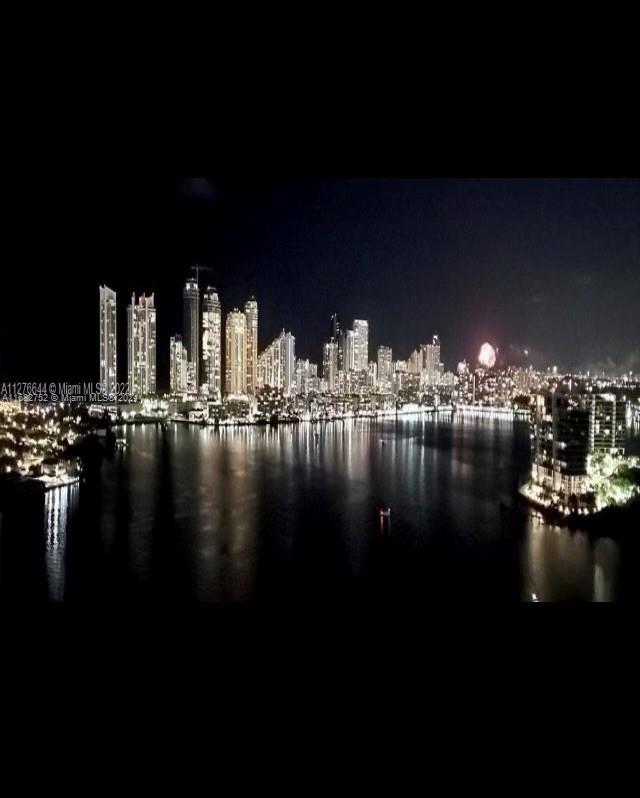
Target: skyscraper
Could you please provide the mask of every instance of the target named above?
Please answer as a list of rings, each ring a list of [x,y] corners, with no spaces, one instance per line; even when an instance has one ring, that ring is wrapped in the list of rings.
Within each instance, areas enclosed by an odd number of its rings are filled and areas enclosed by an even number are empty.
[[[257,384],[258,352],[258,305],[255,297],[251,297],[245,304],[245,312],[247,332],[246,333],[246,345],[247,349],[246,360],[246,392],[250,395],[255,395]]]
[[[196,279],[190,278],[186,282],[183,292],[183,333],[182,340],[187,352],[188,361],[193,363],[196,391],[199,387],[200,329],[200,292]]]
[[[344,370],[345,372],[354,370],[356,366],[356,336],[355,331],[346,329],[344,339]]]
[[[283,376],[283,390],[285,395],[289,395],[295,387],[295,337],[289,332],[287,333],[283,330],[280,337],[282,350]]]
[[[355,334],[355,343],[354,364],[353,368],[358,371],[367,371],[369,362],[368,351],[368,321],[356,319],[353,323],[353,330]]]
[[[378,384],[377,361],[370,361],[368,365],[367,378],[367,386],[372,389],[375,390]]]
[[[136,306],[135,292],[127,309],[128,331],[128,375],[129,393],[139,398],[156,395],[156,310],[154,306],[154,295],[146,296],[142,293]]]
[[[414,350],[410,355],[408,361],[408,372],[414,374],[418,374],[422,373],[423,367],[423,354],[422,349],[418,350]]]
[[[295,371],[295,390],[298,395],[305,396],[312,392],[317,390],[317,364],[312,363],[307,359],[297,359]]]
[[[326,382],[328,392],[335,392],[337,387],[338,363],[338,344],[334,340],[324,344],[323,351],[323,378]]]
[[[226,360],[225,379],[225,386],[227,395],[246,395],[246,341],[247,335],[245,314],[235,308],[232,312],[228,313],[226,319],[225,340],[226,344],[225,349]]]
[[[110,394],[114,392],[117,379],[117,329],[116,292],[106,286],[100,286],[99,290],[100,304],[100,373],[101,393]]]
[[[344,369],[344,353],[345,333],[342,327],[338,314],[334,313],[331,317],[330,322],[330,341],[337,343],[338,370]]]
[[[178,396],[187,392],[187,354],[182,342],[181,336],[175,336],[170,338],[170,392],[172,396]]]
[[[286,396],[295,390],[296,371],[295,350],[295,336],[282,330],[281,334],[263,351],[258,359],[258,385],[281,389]]]
[[[203,294],[202,305],[202,344],[203,382],[207,389],[210,397],[220,400],[222,389],[222,327],[221,304],[215,288],[208,287]]]
[[[591,450],[598,451],[608,451],[612,453],[624,453],[626,438],[626,413],[627,407],[626,402],[613,394],[600,394],[591,396],[584,402],[590,412],[590,435],[589,442]]]
[[[626,403],[612,394],[585,394],[559,389],[536,394],[531,419],[532,479],[535,484],[561,494],[565,501],[569,501],[572,494],[578,496],[588,490],[589,455],[597,452],[624,453]]]
[[[393,374],[392,348],[385,346],[379,346],[377,355],[378,375],[377,373],[379,386],[381,390],[389,390]]]
[[[438,335],[433,335],[431,344],[422,345],[422,371],[423,383],[429,385],[437,385],[440,379],[440,343]]]

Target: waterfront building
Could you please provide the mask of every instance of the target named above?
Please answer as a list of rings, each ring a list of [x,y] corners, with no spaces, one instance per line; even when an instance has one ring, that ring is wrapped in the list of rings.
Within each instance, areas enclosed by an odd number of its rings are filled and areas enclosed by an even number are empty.
[[[357,319],[353,321],[354,343],[354,370],[358,371],[367,372],[369,360],[368,351],[368,338],[369,328],[368,321]]]
[[[323,351],[323,378],[326,382],[328,392],[332,393],[337,389],[338,365],[338,345],[336,341],[331,341],[324,344]]]
[[[99,287],[100,319],[100,358],[99,378],[102,393],[109,394],[114,393],[117,380],[117,315],[116,292],[104,285]]]
[[[295,337],[283,329],[281,333],[261,354],[258,359],[258,370],[257,383],[259,387],[280,388],[286,397],[295,391],[296,379],[295,346]]]
[[[209,397],[218,400],[222,395],[222,319],[221,304],[216,289],[208,286],[202,296],[202,346],[203,386]]]
[[[225,353],[226,357],[225,376],[225,390],[227,395],[236,396],[246,395],[246,316],[236,308],[226,316],[225,339]]]
[[[285,397],[291,393],[295,383],[295,338],[291,333],[287,333],[283,330],[281,334],[283,381],[282,387]]]
[[[187,371],[188,361],[186,349],[183,345],[181,336],[177,335],[170,338],[170,394],[174,397],[183,395],[188,391]]]
[[[246,391],[248,395],[255,395],[257,387],[258,357],[258,305],[255,297],[251,297],[245,304],[246,330],[246,346],[247,350],[246,359]]]
[[[613,394],[600,394],[590,396],[584,401],[590,412],[590,450],[595,451],[607,451],[613,454],[617,453],[624,454],[627,428],[627,402],[618,398]]]
[[[342,331],[340,322],[338,314],[334,313],[331,317],[330,322],[330,338],[337,342],[339,338]]]
[[[309,359],[297,359],[295,373],[295,391],[297,395],[304,396],[312,392],[317,391],[319,387],[317,375],[317,364],[310,363]]]
[[[421,374],[422,370],[422,350],[414,350],[410,355],[408,360],[407,371],[412,374]]]
[[[563,390],[552,390],[536,395],[532,413],[531,430],[532,452],[532,483],[558,494],[567,502],[571,495],[579,496],[588,490],[588,456],[599,451],[617,455],[624,453],[626,404],[611,394],[592,395]]]
[[[128,333],[128,380],[129,392],[133,397],[142,398],[156,395],[156,310],[154,306],[154,295],[146,296],[142,293],[136,305],[135,292],[127,309]]]
[[[198,391],[197,389],[195,363],[187,359],[186,370],[186,388],[187,394],[193,398]],[[186,348],[184,351],[186,356]]]
[[[431,344],[421,345],[422,360],[420,369],[422,377],[422,384],[430,386],[438,385],[442,371],[440,360],[440,341],[438,335],[433,335]]]
[[[196,279],[189,278],[186,282],[183,292],[183,331],[182,340],[187,352],[188,361],[194,364],[193,368],[195,379],[195,394],[199,386],[200,364],[200,292]]]
[[[338,356],[337,369],[344,369],[344,366],[345,332],[340,321],[338,314],[334,313],[331,317],[330,324],[330,341],[331,341],[337,344],[337,358]]]
[[[367,378],[367,385],[370,390],[375,390],[378,384],[378,380],[377,363],[374,361],[370,361],[368,365]]]
[[[378,384],[381,391],[387,391],[390,389],[393,373],[392,348],[385,346],[379,346],[377,356],[377,370]]]
[[[352,330],[346,330],[344,336],[344,371],[346,372],[355,370],[356,366],[356,333]]]

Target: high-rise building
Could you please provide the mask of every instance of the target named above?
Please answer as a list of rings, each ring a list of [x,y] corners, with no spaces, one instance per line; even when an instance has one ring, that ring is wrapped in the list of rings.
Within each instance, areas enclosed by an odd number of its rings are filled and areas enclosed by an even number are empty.
[[[282,330],[281,334],[262,352],[258,359],[258,384],[261,388],[266,386],[281,389],[285,395],[290,395],[295,389],[296,372],[295,349],[295,336]]]
[[[247,349],[246,360],[246,367],[247,371],[246,380],[246,392],[250,395],[255,395],[257,386],[258,350],[258,305],[255,297],[251,297],[245,304],[245,312],[247,332],[246,337],[246,345]]]
[[[222,321],[221,304],[215,288],[208,287],[203,293],[202,304],[202,345],[203,383],[206,387],[209,396],[220,400],[222,393]]]
[[[354,354],[354,369],[358,371],[367,371],[369,362],[368,349],[368,336],[369,328],[368,321],[357,319],[353,323],[353,329],[355,336],[355,340],[354,345],[355,349]]]
[[[588,395],[559,390],[552,390],[536,395],[532,413],[531,435],[532,447],[532,479],[535,484],[560,494],[568,501],[572,494],[578,496],[586,491],[588,483],[588,456],[595,452],[624,453],[626,403],[617,399],[613,394]]]
[[[335,392],[337,388],[338,368],[338,345],[335,340],[324,344],[323,351],[323,378],[326,382],[328,392]]]
[[[117,329],[116,292],[104,285],[99,287],[100,307],[100,368],[99,373],[102,394],[110,394],[114,392],[117,379]]]
[[[226,343],[225,352],[226,356],[225,379],[226,394],[237,396],[246,394],[246,341],[247,335],[245,314],[235,308],[232,312],[228,313],[226,319],[225,339]]]
[[[338,314],[334,313],[331,317],[330,324],[330,341],[337,343],[338,370],[344,369],[345,332],[341,324]]]
[[[196,380],[196,376],[195,363],[187,360],[186,369],[186,392],[191,396],[198,393],[198,390]],[[186,348],[184,351],[186,356]]]
[[[412,374],[419,374],[422,372],[423,356],[422,350],[414,350],[410,355],[408,361],[408,372]]]
[[[423,384],[430,385],[437,385],[439,381],[441,373],[440,352],[440,343],[438,335],[433,335],[431,344],[422,345],[422,366],[421,371]]]
[[[142,293],[136,305],[135,292],[127,309],[128,331],[128,381],[130,394],[139,398],[156,395],[156,310],[154,304],[154,295],[146,296]]]
[[[334,313],[331,317],[330,322],[330,338],[337,342],[341,332],[341,326],[338,314]]]
[[[627,407],[626,402],[619,399],[613,394],[590,395],[585,403],[590,411],[590,448],[594,451],[608,451],[612,453],[623,453],[626,440],[626,413]]]
[[[296,359],[295,382],[296,394],[305,396],[313,391],[317,390],[318,385],[317,372],[317,364],[312,363],[307,359]]]
[[[186,350],[183,345],[181,336],[177,335],[170,338],[170,392],[172,396],[180,396],[187,392],[188,387],[187,376],[187,368],[188,362]]]
[[[355,370],[356,366],[356,335],[354,330],[346,330],[344,336],[344,372]]]
[[[367,386],[373,390],[375,390],[377,386],[378,382],[378,376],[377,365],[376,361],[370,361],[368,365],[367,377]]]
[[[285,395],[290,395],[294,386],[295,378],[295,338],[291,333],[287,333],[283,330],[280,336],[281,342],[281,352],[283,381],[282,385],[283,391]]]
[[[183,292],[183,333],[182,340],[187,352],[188,361],[194,364],[195,384],[197,389],[199,385],[200,363],[200,294],[197,279],[190,278],[186,282]]]
[[[378,383],[381,390],[389,390],[393,375],[392,347],[379,346],[378,350],[377,359]]]

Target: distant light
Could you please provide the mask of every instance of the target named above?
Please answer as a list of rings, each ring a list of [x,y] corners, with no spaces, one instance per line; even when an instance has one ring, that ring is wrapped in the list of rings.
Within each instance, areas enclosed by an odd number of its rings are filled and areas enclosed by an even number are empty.
[[[496,350],[486,341],[481,347],[478,356],[478,360],[479,364],[490,369],[495,365],[496,359]]]

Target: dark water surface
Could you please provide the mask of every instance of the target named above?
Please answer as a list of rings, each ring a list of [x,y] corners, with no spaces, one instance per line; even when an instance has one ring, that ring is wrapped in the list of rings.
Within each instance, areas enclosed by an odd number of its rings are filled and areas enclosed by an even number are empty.
[[[409,418],[399,421],[348,421],[322,425],[210,429],[174,424],[165,431],[149,424],[127,427],[128,447],[103,462],[99,472],[79,486],[47,492],[44,509],[34,506],[2,514],[1,551],[2,596],[10,598],[75,602],[167,601],[324,603],[360,600],[429,602],[530,601],[534,592],[542,600],[637,600],[640,551],[635,540],[605,538],[551,526],[529,515],[517,496],[517,487],[529,470],[529,441],[526,423],[467,417],[454,420]],[[382,528],[378,512],[381,503],[392,507],[390,525]]]

